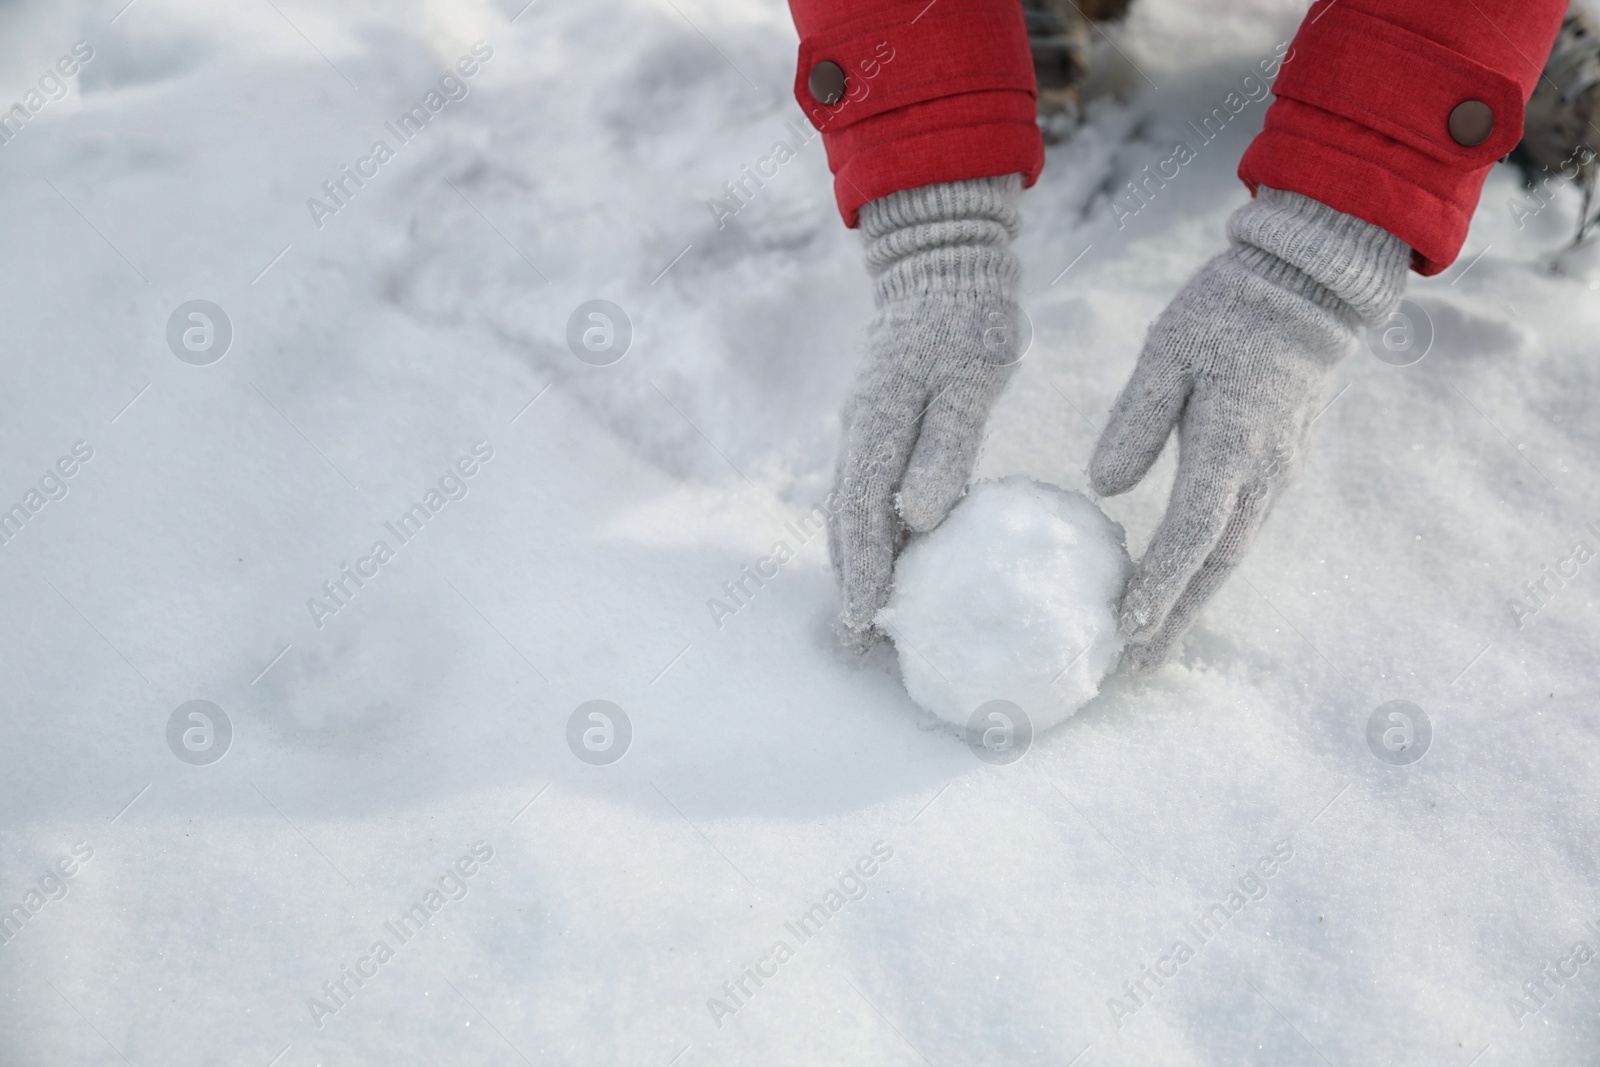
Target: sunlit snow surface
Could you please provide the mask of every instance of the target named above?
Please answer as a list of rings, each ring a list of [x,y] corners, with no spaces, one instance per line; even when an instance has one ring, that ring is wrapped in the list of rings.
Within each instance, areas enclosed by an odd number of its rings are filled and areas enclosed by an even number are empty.
[[[989,766],[909,701],[886,647],[859,668],[833,650],[833,583],[812,510],[826,495],[837,421],[870,307],[857,239],[838,223],[820,140],[806,142],[722,228],[707,203],[793,135],[794,29],[777,2],[314,3],[62,2],[4,7],[0,103],[20,101],[82,39],[95,54],[0,152],[6,224],[0,503],[40,506],[5,545],[0,902],[22,908],[0,953],[0,1062],[23,1064],[1064,1064],[1583,1063],[1600,1043],[1600,967],[1572,949],[1600,949],[1595,608],[1600,549],[1600,313],[1587,276],[1546,269],[1573,224],[1571,194],[1516,228],[1514,174],[1495,171],[1459,265],[1410,287],[1412,327],[1433,332],[1421,362],[1393,367],[1362,347],[1343,366],[1298,483],[1167,669],[1138,682],[1120,678],[1012,765]],[[1035,341],[995,414],[980,476],[1024,475],[1082,491],[1084,465],[1151,318],[1224,239],[1224,219],[1246,196],[1232,172],[1265,104],[1253,101],[1119,229],[1108,197],[1163,159],[1294,30],[1295,4],[1140,0],[1123,36],[1127,103],[1103,102],[1024,199],[1023,258]],[[624,359],[598,367],[568,349],[568,318],[591,299],[624,308],[633,334]],[[222,307],[233,330],[226,356],[202,367],[175,357],[167,320],[194,299]],[[1422,709],[1432,740],[1420,762],[1366,740],[1373,711],[1398,699]],[[1141,551],[1171,484],[1170,454],[1135,493],[1099,502]],[[480,41],[493,53],[407,144],[386,132]],[[369,171],[319,229],[306,203],[347,167]],[[200,766],[223,735],[176,709],[198,699],[222,709],[233,729],[224,758]]]

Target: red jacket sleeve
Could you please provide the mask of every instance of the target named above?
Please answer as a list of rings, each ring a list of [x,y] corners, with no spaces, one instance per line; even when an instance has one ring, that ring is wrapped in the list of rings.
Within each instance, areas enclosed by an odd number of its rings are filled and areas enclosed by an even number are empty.
[[[893,192],[935,183],[1017,173],[1031,186],[1043,165],[1043,147],[1035,116],[1036,87],[1024,16],[1016,0],[789,0],[801,40],[795,90],[800,107],[823,136],[841,215],[852,228],[862,204]],[[826,95],[843,73],[843,96],[832,104],[812,93],[815,85]]]
[[[1386,229],[1414,249],[1413,267],[1425,275],[1443,271],[1459,253],[1489,168],[1520,141],[1524,110],[1562,22],[1568,0],[1316,0],[1302,23],[1273,89],[1276,98],[1240,164],[1239,175],[1253,190],[1260,185],[1296,192]],[[1456,109],[1473,100],[1479,121]],[[1480,104],[1487,106],[1493,124],[1485,131]]]

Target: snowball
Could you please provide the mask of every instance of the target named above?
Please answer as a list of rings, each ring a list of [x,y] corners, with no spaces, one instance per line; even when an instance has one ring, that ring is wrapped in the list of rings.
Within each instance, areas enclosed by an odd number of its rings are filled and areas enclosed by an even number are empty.
[[[940,718],[961,727],[979,706],[995,698],[1012,701],[1025,711],[1038,732],[1064,721],[1098,693],[1100,682],[1119,657],[1124,641],[1116,626],[1116,606],[1132,570],[1122,527],[1081,494],[1021,477],[977,484],[936,530],[912,540],[897,562],[893,594],[877,618],[896,645],[904,683],[913,700]]]

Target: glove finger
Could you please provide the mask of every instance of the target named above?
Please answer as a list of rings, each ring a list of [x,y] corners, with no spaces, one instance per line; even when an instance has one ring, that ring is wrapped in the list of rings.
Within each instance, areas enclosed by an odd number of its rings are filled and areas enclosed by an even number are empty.
[[[859,649],[871,646],[873,618],[887,600],[895,556],[902,535],[898,518],[893,511],[893,496],[903,474],[917,431],[917,416],[924,399],[922,391],[909,388],[881,392],[867,412],[857,412],[847,437],[846,452],[840,463],[835,488],[841,501],[830,527],[830,551],[842,593],[841,636]]]
[[[955,383],[937,395],[922,418],[919,435],[913,448],[898,496],[898,512],[913,531],[926,532],[939,524],[966,488],[983,441],[985,422],[1005,376],[996,374],[986,381]]]
[[[1130,673],[1145,673],[1161,665],[1207,603],[1239,566],[1270,510],[1272,496],[1266,489],[1243,493],[1214,549],[1178,598],[1159,628],[1148,640],[1130,643],[1124,651],[1123,666]]]
[[[837,502],[827,510],[827,541],[830,563],[836,586],[841,591],[844,587],[844,573],[841,552],[842,540],[841,523],[845,510],[842,491],[847,478],[847,464],[850,454],[848,446],[853,428],[853,414],[854,404],[850,402],[842,413],[840,439],[845,445],[837,455],[830,497]]]
[[[1171,609],[1218,544],[1234,511],[1235,487],[1216,457],[1195,449],[1180,449],[1179,469],[1164,516],[1138,564],[1122,600],[1119,623],[1124,634],[1134,643],[1147,641],[1157,633]]]
[[[1156,359],[1148,347],[1118,398],[1105,428],[1094,449],[1089,470],[1091,485],[1099,495],[1115,495],[1128,491],[1141,480],[1158,457],[1182,410],[1188,394],[1187,377],[1171,362]]]

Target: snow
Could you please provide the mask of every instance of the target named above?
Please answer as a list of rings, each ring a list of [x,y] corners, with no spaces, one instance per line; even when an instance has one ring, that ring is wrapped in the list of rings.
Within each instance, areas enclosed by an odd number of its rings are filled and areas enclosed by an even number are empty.
[[[975,485],[936,529],[910,541],[896,562],[892,598],[877,618],[894,640],[906,692],[922,707],[946,722],[964,729],[979,707],[997,699],[1016,705],[1034,731],[1043,732],[1066,720],[1099,692],[1101,680],[1116,663],[1124,643],[1117,627],[1116,608],[1132,569],[1124,543],[1124,531],[1083,495],[1020,476]]]
[[[33,1064],[928,1064],[1555,1064],[1581,1062],[1600,1042],[1595,964],[1572,971],[1576,941],[1600,947],[1596,582],[1573,542],[1600,545],[1599,306],[1581,274],[1549,269],[1577,208],[1566,195],[1517,228],[1515,175],[1493,172],[1460,264],[1409,289],[1435,333],[1426,358],[1401,368],[1360,350],[1344,363],[1297,484],[1168,668],[1144,680],[1120,677],[1014,764],[987,764],[913,704],[887,647],[859,666],[834,649],[826,542],[804,518],[827,493],[837,421],[871,307],[857,238],[838,224],[821,144],[814,138],[721,230],[706,202],[789,132],[795,36],[783,4],[766,0],[205,4],[194,0],[65,1],[0,8],[0,102],[16,101],[82,39],[96,54],[0,153],[6,228],[0,504],[54,494],[1,549],[7,732],[0,778],[0,903],[38,907],[0,950],[0,1061]],[[1301,12],[1287,0],[1139,0],[1125,35],[1127,102],[1105,101],[1024,198],[1023,258],[1035,341],[996,410],[979,477],[1024,476],[1074,490],[1149,321],[1224,240],[1224,219],[1246,196],[1232,171],[1265,106],[1254,103],[1119,229],[1108,201],[1292,34]],[[453,101],[317,228],[306,205],[482,40],[494,54]],[[1430,717],[1431,748],[1405,767],[1381,761],[1365,741],[1374,709],[1405,699]],[[623,359],[599,366],[567,348],[569,317],[592,299],[622,307],[633,332]],[[195,366],[168,347],[168,317],[194,299],[224,308],[233,336],[222,359]],[[173,712],[200,699],[227,714],[232,744],[202,766],[168,747]],[[621,758],[587,763],[568,746],[568,722],[593,700],[629,717]],[[1170,453],[1134,493],[1098,502],[1142,550],[1172,482]],[[884,848],[893,853],[806,942],[786,929]],[[1126,988],[1182,941],[1194,954],[1135,1009]],[[707,603],[778,555],[786,562],[718,619]],[[386,928],[436,889],[447,901],[404,943]],[[388,530],[433,490],[449,501],[403,542]],[[481,442],[493,451],[454,500],[441,480]],[[772,969],[780,939],[793,954],[719,1014],[745,967]],[[1214,903],[1230,916],[1206,942],[1187,930]]]

